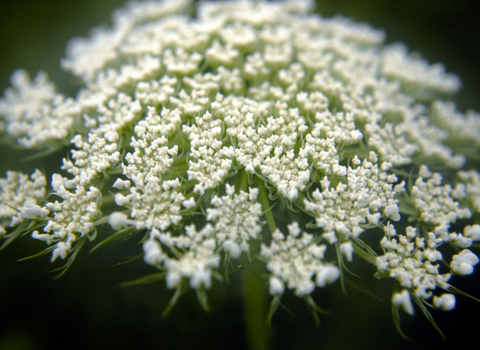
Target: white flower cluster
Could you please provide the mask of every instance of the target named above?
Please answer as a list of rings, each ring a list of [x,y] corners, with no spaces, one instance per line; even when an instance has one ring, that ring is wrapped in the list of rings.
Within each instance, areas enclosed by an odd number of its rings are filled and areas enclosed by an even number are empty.
[[[189,156],[194,159],[189,162],[188,176],[190,180],[194,180],[198,182],[194,189],[194,193],[204,194],[206,190],[218,187],[231,169],[234,155],[234,150],[233,146],[222,146],[222,120],[212,120],[212,115],[207,112],[201,117],[196,118],[195,125],[183,127],[183,132],[189,136],[191,150]]]
[[[235,187],[227,185],[226,190],[226,196],[219,197],[215,195],[210,202],[215,208],[207,208],[207,221],[211,221],[215,222],[216,240],[232,258],[239,258],[242,252],[250,253],[249,240],[258,239],[261,231],[261,227],[259,221],[262,214],[262,209],[260,204],[256,202],[258,192],[258,188],[250,188],[248,193],[241,190],[239,194],[235,194]]]
[[[403,290],[393,296],[393,303],[413,314],[410,295],[445,310],[453,308],[456,301],[451,293],[433,297],[435,287],[447,289],[451,274],[470,274],[479,258],[469,249],[480,237],[477,214],[480,210],[480,174],[474,167],[480,141],[480,115],[474,112],[460,113],[452,102],[441,101],[459,90],[459,78],[445,72],[442,64],[431,65],[401,45],[384,46],[384,32],[340,18],[326,19],[310,13],[312,0],[198,2],[196,19],[189,16],[189,0],[151,0],[132,3],[114,14],[112,29],[96,29],[89,38],[73,39],[61,65],[86,83],[73,99],[59,94],[43,72],[32,81],[23,70],[12,75],[12,86],[0,101],[0,132],[29,148],[49,148],[70,143],[72,149],[50,181],[52,199],[46,197],[46,181],[39,171],[30,178],[12,171],[1,181],[0,234],[7,238],[9,228],[34,218],[37,225],[31,236],[51,245],[52,259],[65,258],[87,239],[94,239],[98,228],[108,222],[113,231],[144,232],[143,250],[145,262],[166,272],[167,288],[180,288],[188,284],[197,291],[209,288],[221,262],[244,257],[265,261],[272,296],[280,297],[286,287],[307,300],[316,287],[322,287],[338,279],[342,270],[325,259],[326,250],[333,244],[339,265],[352,262],[354,252],[377,265],[378,276],[395,278]],[[462,250],[451,258],[450,271],[442,272],[439,266],[444,257],[439,248],[445,243]],[[305,226],[313,232],[301,232],[299,223],[284,224],[295,207],[312,220]],[[381,241],[384,255],[377,256],[363,231],[383,231],[385,236]],[[404,235],[397,235],[393,223],[405,218],[415,222]],[[450,176],[447,168],[458,169],[467,167]],[[271,233],[262,228],[264,215]],[[462,225],[463,233],[452,232]]]
[[[123,172],[130,180],[125,180],[118,179],[113,186],[118,189],[129,189],[129,194],[125,196],[120,192],[115,195],[116,205],[129,207],[131,211],[130,217],[135,220],[137,229],[146,228],[150,229],[154,228],[165,230],[172,224],[178,224],[182,218],[180,214],[181,206],[186,198],[182,193],[176,190],[181,186],[180,178],[162,181],[162,175],[172,166],[174,157],[178,155],[178,146],[168,147],[168,137],[175,133],[181,122],[177,110],[163,110],[159,116],[154,108],[150,107],[147,112],[147,116],[135,126],[134,130],[137,137],[133,137],[130,146],[134,148],[134,152],[126,154],[125,159],[127,164],[123,164]]]
[[[321,181],[322,191],[318,187],[312,194],[313,200],[304,199],[305,209],[313,213],[317,226],[323,229],[323,236],[331,245],[337,241],[346,242],[352,237],[357,237],[370,225],[377,225],[382,217],[396,221],[400,220],[398,201],[394,198],[396,193],[402,191],[404,182],[394,187],[392,183],[397,182],[397,178],[394,174],[388,175],[386,171],[392,166],[388,163],[382,163],[380,170],[377,164],[378,158],[374,152],[370,152],[369,159],[362,162],[356,157],[352,160],[353,168],[349,167],[346,171],[346,184],[340,181],[335,188],[330,188],[331,183],[326,175]]]
[[[430,99],[433,91],[437,91],[443,93],[449,93],[456,92],[460,87],[460,80],[456,76],[446,73],[443,65],[439,64],[429,65],[427,61],[409,55],[407,48],[403,45],[399,44],[395,44],[387,48],[383,53],[382,75],[388,76],[392,76],[402,82],[404,89],[417,98],[421,100],[426,99]]]
[[[7,89],[4,99],[0,99],[0,116],[4,117],[3,127],[8,134],[16,139],[18,143],[27,148],[50,148],[59,143],[64,144],[68,142],[68,138],[72,136],[74,130],[80,126],[81,111],[73,98],[67,98],[61,94],[57,93],[54,84],[48,80],[46,73],[40,71],[32,82],[26,70],[18,70],[11,77],[12,88]]]
[[[150,232],[149,239],[143,245],[145,263],[164,268],[168,271],[166,278],[166,286],[170,289],[179,287],[185,279],[189,280],[190,286],[197,290],[201,288],[209,289],[211,285],[212,269],[218,267],[220,263],[220,255],[216,253],[216,244],[214,236],[214,228],[210,225],[206,225],[199,233],[196,229],[194,225],[185,226],[185,234],[179,237],[172,237],[169,232],[160,232],[154,228]],[[161,247],[160,242],[175,255],[177,249],[185,252],[170,258]]]
[[[131,51],[135,56],[139,53],[143,54],[150,53],[158,53],[155,45],[151,48],[147,48],[142,41],[146,39],[154,43],[157,38],[148,36],[155,33],[161,34],[159,28],[151,28],[155,25],[164,25],[168,23],[149,23],[149,21],[184,12],[190,3],[188,0],[167,0],[160,3],[156,1],[133,2],[121,10],[115,12],[112,29],[97,29],[89,39],[77,38],[71,41],[67,48],[67,57],[62,62],[63,68],[71,71],[76,75],[83,78],[85,82],[90,83],[104,70],[109,68],[112,63],[118,61],[119,56],[128,56]],[[131,32],[135,29],[140,31],[138,39]],[[170,19],[170,23],[175,22]]]
[[[54,178],[56,193],[63,200],[47,203],[46,206],[53,214],[53,218],[49,219],[47,225],[43,228],[44,234],[40,234],[36,231],[32,235],[33,238],[45,241],[49,244],[56,241],[55,249],[52,253],[52,262],[58,257],[65,258],[72,249],[75,242],[81,237],[95,238],[96,231],[95,222],[101,215],[100,211],[102,196],[98,188],[91,186],[87,189],[82,186],[77,186],[74,193],[69,191],[64,188],[63,179],[59,178]]]
[[[393,295],[393,303],[401,307],[408,313],[414,315],[413,306],[410,299],[410,294],[423,301],[427,301],[433,297],[433,305],[437,308],[447,311],[455,308],[455,298],[453,294],[444,294],[440,296],[434,296],[433,291],[438,287],[447,291],[449,287],[448,283],[453,273],[468,275],[473,273],[473,267],[480,261],[477,256],[468,249],[464,249],[459,253],[453,256],[450,265],[450,271],[440,272],[441,268],[440,263],[445,260],[439,249],[439,242],[433,233],[429,233],[427,238],[421,236],[414,227],[408,226],[405,234],[398,234],[393,226],[389,223],[384,227],[385,235],[381,242],[381,246],[384,250],[384,255],[376,257],[376,263],[379,277],[387,276],[396,279],[404,290]],[[480,227],[476,225],[466,228],[465,233],[476,240],[480,240]]]
[[[417,234],[417,230],[411,226],[407,227],[405,235],[398,235],[393,225],[387,224],[384,229],[385,235],[381,242],[381,246],[385,251],[384,255],[377,257],[376,262],[379,273],[388,272],[389,276],[397,279],[402,287],[413,291],[418,298],[427,299],[432,296],[431,290],[435,289],[437,285],[442,288],[447,288],[447,283],[451,276],[449,273],[441,275],[439,271],[440,267],[438,263],[443,260],[442,254],[434,248],[432,248],[426,243],[424,238]]]
[[[301,231],[297,222],[288,225],[288,235],[284,236],[277,228],[272,234],[272,241],[269,247],[262,243],[261,252],[261,256],[268,260],[267,268],[272,274],[269,280],[269,288],[270,294],[274,295],[283,294],[286,284],[289,289],[294,289],[296,296],[303,296],[311,294],[316,286],[323,287],[336,281],[340,275],[340,269],[335,265],[323,263],[324,255],[327,245],[317,245],[315,242],[315,236],[304,232],[300,235]]]
[[[471,218],[471,211],[467,208],[461,208],[459,202],[455,201],[452,197],[465,197],[464,187],[460,184],[454,189],[449,185],[441,186],[442,180],[442,176],[438,173],[430,173],[426,166],[422,166],[419,175],[422,175],[416,180],[411,192],[411,197],[420,215],[419,219],[424,222],[431,223],[435,226],[434,231],[429,233],[429,246],[433,246],[440,243],[450,241],[461,248],[465,248],[471,246],[472,240],[460,234],[448,232],[451,224],[455,223],[458,219]],[[429,178],[426,182],[423,179]]]
[[[469,171],[458,171],[458,177],[463,184],[464,182],[466,199],[471,203],[472,209],[475,212],[480,213],[480,173],[476,170],[471,170]],[[463,199],[463,196],[458,196],[458,199]]]
[[[416,181],[411,191],[412,198],[415,203],[415,207],[420,211],[420,219],[425,222],[431,222],[436,225],[448,225],[455,222],[459,218],[470,218],[471,214],[469,208],[460,209],[460,204],[451,197],[465,197],[463,186],[458,186],[454,189],[449,185],[441,186],[442,182],[442,176],[438,173],[430,173],[427,166],[422,166],[419,173],[420,177]],[[426,182],[424,180],[428,178]]]
[[[419,172],[420,176],[415,182],[411,189],[411,198],[419,214],[419,220],[429,224],[425,234],[419,234],[417,229],[410,226],[406,228],[406,235],[398,235],[394,227],[389,223],[384,227],[385,235],[381,242],[385,254],[376,258],[378,273],[380,277],[386,276],[394,278],[398,281],[403,290],[394,295],[392,300],[395,305],[401,307],[408,313],[413,315],[414,311],[410,298],[410,294],[424,302],[433,297],[433,303],[434,307],[447,311],[455,308],[455,298],[453,294],[443,294],[437,297],[432,292],[438,287],[447,291],[449,287],[448,282],[452,274],[467,275],[473,273],[473,268],[479,261],[478,256],[466,248],[470,247],[474,241],[480,240],[480,225],[466,225],[463,233],[449,232],[452,224],[456,223],[459,219],[470,218],[472,214],[469,208],[462,208],[455,198],[462,199],[466,197],[465,185],[459,182],[454,189],[449,185],[442,186],[442,176],[438,173],[431,173],[427,166],[421,166]],[[450,270],[440,274],[440,263],[445,260],[440,248],[445,242],[457,248],[463,249],[460,253],[453,256],[450,264]]]
[[[37,169],[34,173],[29,176],[15,171],[7,171],[6,178],[0,180],[0,237],[5,234],[8,227],[12,228],[17,226],[26,220],[37,218],[45,218],[49,211],[39,206],[44,200],[46,193],[46,188],[47,182],[45,176]]]
[[[241,191],[236,195],[234,186],[227,185],[225,197],[213,196],[210,202],[213,207],[207,209],[207,224],[198,232],[194,223],[185,227],[185,232],[175,237],[170,232],[160,231],[155,228],[150,230],[148,240],[144,242],[143,247],[146,262],[168,271],[166,279],[168,288],[177,288],[185,278],[189,280],[192,288],[197,289],[202,287],[208,289],[211,285],[212,269],[218,267],[221,259],[220,252],[224,251],[232,258],[238,259],[243,252],[249,253],[249,244],[251,240],[259,239],[259,235],[261,231],[260,218],[262,214],[261,207],[256,201],[259,190],[250,188],[249,193]]]
[[[457,110],[454,103],[437,100],[431,106],[430,119],[433,124],[448,132],[448,140],[453,141],[451,144],[456,145],[463,146],[467,143],[472,143],[477,146],[479,146],[480,134],[480,116],[475,111],[468,111],[465,116]]]

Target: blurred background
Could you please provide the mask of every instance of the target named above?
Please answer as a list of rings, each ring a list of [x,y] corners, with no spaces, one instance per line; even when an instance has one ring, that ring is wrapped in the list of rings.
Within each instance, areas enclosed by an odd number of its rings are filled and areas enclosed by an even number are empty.
[[[141,262],[117,266],[129,254],[139,250],[138,246],[116,245],[110,245],[90,254],[84,249],[67,274],[53,281],[55,274],[48,270],[59,265],[50,265],[47,256],[32,260],[16,261],[44,248],[43,244],[27,237],[16,242],[0,253],[0,350],[81,349],[245,349],[246,343],[241,290],[233,290],[238,276],[233,276],[232,285],[216,285],[209,294],[212,312],[206,314],[199,306],[194,292],[183,296],[171,314],[165,320],[160,317],[172,294],[162,283],[124,288],[119,284],[154,271]],[[461,297],[457,297],[457,308],[451,312],[433,312],[435,319],[446,336],[445,342],[420,313],[414,318],[402,313],[403,331],[413,339],[406,342],[397,332],[392,321],[390,308],[391,282],[373,278],[356,281],[378,297],[374,298],[348,286],[346,296],[337,284],[314,296],[321,306],[333,312],[321,317],[322,325],[318,329],[302,301],[288,294],[282,300],[293,315],[282,309],[277,311],[272,323],[273,349],[460,349],[476,339],[479,326],[480,303]],[[411,50],[420,52],[430,63],[443,62],[449,72],[458,73],[463,83],[463,88],[455,100],[460,111],[471,109],[480,110],[480,30],[475,0],[363,0],[317,0],[317,11],[325,17],[343,15],[386,31],[388,43],[403,41]],[[45,70],[63,93],[74,94],[77,88],[72,77],[60,69],[59,62],[69,39],[75,36],[86,36],[94,26],[110,24],[111,12],[123,4],[124,0],[18,0],[0,2],[0,93],[10,85],[8,79],[15,69],[24,68],[33,76],[40,70]],[[0,149],[0,177],[9,169],[31,172],[37,167],[59,166],[61,160],[58,155],[44,158],[39,162],[21,162],[24,152],[7,149]],[[472,277],[455,279],[455,286],[480,298],[479,272]],[[353,266],[364,276],[372,272],[372,268],[360,261]]]

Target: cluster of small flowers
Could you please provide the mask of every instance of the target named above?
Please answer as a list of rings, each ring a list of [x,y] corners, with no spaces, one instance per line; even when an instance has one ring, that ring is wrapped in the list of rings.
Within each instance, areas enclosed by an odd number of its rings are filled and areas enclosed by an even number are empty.
[[[165,230],[172,224],[178,224],[182,218],[180,214],[181,206],[186,199],[184,195],[177,190],[181,185],[180,179],[162,180],[162,176],[171,168],[174,159],[178,153],[178,145],[168,148],[168,137],[175,133],[181,122],[177,111],[164,109],[159,116],[154,108],[150,107],[147,112],[147,116],[135,126],[134,130],[137,137],[133,137],[130,146],[134,148],[134,152],[126,154],[125,158],[126,164],[122,164],[124,175],[131,180],[118,179],[112,187],[122,190],[130,190],[126,196],[121,193],[115,194],[115,201],[118,206],[130,207],[131,212],[130,217],[135,220],[137,229],[146,228],[150,229],[155,228]]]
[[[459,78],[453,75],[445,73],[444,67],[440,64],[429,65],[427,61],[419,58],[413,57],[408,53],[408,49],[403,44],[396,44],[387,48],[383,53],[383,57],[382,74],[388,77],[391,76],[400,81],[407,87],[408,93],[413,95],[420,100],[431,99],[433,91],[444,93],[450,93],[458,91],[461,85]]]
[[[449,185],[442,186],[442,176],[438,173],[431,173],[427,166],[420,166],[419,177],[411,189],[411,197],[418,212],[418,220],[431,225],[425,234],[419,234],[417,229],[410,226],[406,228],[406,235],[398,235],[394,227],[389,223],[384,227],[385,235],[380,244],[386,253],[376,258],[376,263],[378,270],[378,276],[395,278],[403,289],[401,292],[395,293],[392,300],[395,305],[400,306],[409,314],[413,314],[413,306],[411,302],[410,295],[424,302],[433,297],[433,305],[437,308],[447,311],[455,307],[455,296],[449,293],[437,296],[432,293],[438,287],[447,291],[450,286],[448,282],[453,274],[468,275],[473,273],[475,265],[480,261],[478,257],[468,249],[474,242],[480,240],[480,228],[478,224],[464,226],[464,233],[450,232],[450,227],[460,219],[469,219],[472,214],[469,208],[462,208],[455,198],[462,199],[466,197],[465,185],[459,182],[454,189]],[[440,274],[440,262],[447,262],[440,250],[441,246],[447,243],[463,251],[453,256],[449,264],[450,271]]]
[[[316,244],[314,235],[303,232],[300,237],[301,231],[297,222],[288,225],[288,236],[285,237],[277,228],[272,234],[272,240],[269,247],[262,243],[261,252],[261,256],[268,260],[267,268],[272,274],[269,279],[269,293],[273,295],[283,294],[286,283],[289,289],[294,289],[295,294],[300,297],[311,294],[316,286],[323,287],[336,281],[340,275],[340,271],[338,267],[332,264],[327,264],[323,262],[325,252],[328,246]],[[315,277],[315,283],[311,280]]]
[[[385,235],[380,242],[385,254],[376,258],[376,263],[379,277],[388,277],[395,278],[400,284],[402,291],[394,294],[392,299],[394,304],[401,307],[408,313],[413,315],[414,311],[410,296],[414,297],[423,302],[427,301],[433,297],[433,305],[437,308],[447,311],[455,308],[455,298],[453,294],[445,293],[437,297],[433,292],[437,287],[448,291],[449,286],[448,282],[453,274],[468,275],[473,273],[474,267],[480,261],[478,257],[468,249],[464,249],[459,253],[453,256],[450,264],[450,271],[440,274],[440,262],[445,261],[441,252],[437,249],[441,243],[431,231],[426,238],[418,233],[416,228],[408,226],[405,234],[397,234],[394,226],[389,223],[384,227]],[[480,225],[465,227],[465,233],[470,241],[480,240]]]
[[[276,187],[280,194],[292,200],[298,197],[298,191],[304,189],[310,178],[310,171],[306,152],[300,151],[298,156],[293,149],[299,140],[299,134],[307,130],[304,118],[299,115],[297,110],[287,110],[288,105],[279,101],[274,104],[270,103],[261,107],[271,110],[272,115],[265,119],[261,117],[262,109],[254,113],[248,108],[250,104],[246,104],[234,114],[225,117],[226,132],[232,139],[236,139],[235,158],[238,163],[245,167],[246,172],[250,174],[260,173]],[[280,115],[274,118],[276,114]]]
[[[213,207],[207,209],[207,224],[198,232],[194,224],[185,227],[185,233],[178,236],[174,236],[164,230],[151,229],[148,238],[143,245],[145,262],[168,271],[166,281],[168,288],[175,288],[180,286],[185,279],[189,280],[191,287],[195,289],[210,288],[211,282],[212,269],[218,267],[221,259],[220,252],[224,251],[232,258],[239,258],[242,252],[249,252],[249,239],[258,239],[261,231],[260,218],[262,213],[260,204],[256,202],[258,189],[250,188],[249,192],[240,191],[237,195],[234,186],[227,185],[225,197],[213,196],[210,202]]]
[[[362,162],[355,156],[352,160],[353,168],[349,167],[346,171],[346,184],[340,181],[335,188],[330,188],[330,182],[327,175],[321,181],[322,191],[317,188],[312,194],[313,200],[304,199],[305,209],[313,213],[316,220],[316,225],[324,230],[322,235],[331,245],[340,240],[348,261],[352,260],[353,248],[349,242],[350,237],[357,238],[364,230],[364,225],[374,226],[378,225],[383,213],[384,217],[396,221],[400,220],[398,201],[394,197],[403,190],[404,182],[395,186],[391,184],[397,182],[397,177],[393,174],[388,175],[386,171],[390,168],[391,164],[383,162],[380,170],[377,164],[378,158],[374,152],[370,152],[369,159]]]
[[[454,190],[450,185],[441,186],[442,180],[442,176],[438,173],[431,173],[427,166],[421,166],[419,173],[420,177],[416,180],[411,192],[411,196],[420,215],[419,219],[425,222],[430,222],[439,227],[445,227],[447,230],[451,223],[455,223],[457,219],[471,218],[471,211],[467,208],[460,208],[460,203],[452,198],[461,198],[465,196],[464,187],[459,183]],[[425,183],[424,179],[428,179]]]
[[[102,196],[98,188],[91,186],[87,189],[83,186],[79,185],[75,187],[75,192],[68,191],[65,187],[65,179],[56,174],[52,180],[52,186],[54,186],[55,194],[61,198],[61,201],[50,202],[46,204],[46,208],[53,214],[53,217],[48,217],[48,223],[43,229],[44,233],[33,232],[32,237],[46,242],[50,244],[55,241],[55,248],[52,253],[51,262],[60,256],[63,260],[71,251],[74,243],[81,237],[95,238],[96,232],[95,221],[101,217],[100,211]]]
[[[42,172],[37,169],[33,174],[29,176],[15,171],[7,171],[6,178],[0,180],[0,238],[6,233],[8,228],[12,228],[17,226],[27,220],[38,218],[45,218],[50,212],[40,206],[45,199],[47,182],[45,177]]]
[[[459,171],[458,176],[461,182],[460,184],[464,183],[465,189],[466,198],[470,204],[470,206],[476,213],[480,213],[480,173],[476,170],[472,170],[468,171]],[[460,197],[457,199],[465,199]]]
[[[456,105],[452,102],[448,102],[437,100],[431,104],[430,120],[433,124],[444,130],[448,131],[447,139],[453,147],[457,147],[460,149],[469,143],[473,143],[477,148],[480,144],[478,136],[480,133],[479,113],[473,111],[469,111],[464,115],[456,110]]]
[[[53,148],[57,144],[66,144],[73,135],[75,129],[81,128],[81,112],[75,100],[58,93],[53,83],[49,81],[46,73],[40,72],[32,82],[26,70],[17,70],[10,79],[13,87],[6,90],[4,99],[0,99],[0,115],[5,118],[0,124],[0,131],[4,131],[21,145],[27,148]]]
[[[459,171],[452,183],[443,185],[440,173],[431,174],[426,164],[457,169],[466,164],[469,154],[461,154],[467,141],[477,148],[480,144],[480,115],[473,112],[462,114],[451,103],[438,100],[459,90],[459,80],[438,64],[431,66],[399,45],[383,46],[384,33],[340,18],[326,19],[310,14],[312,0],[272,2],[260,1],[199,2],[196,20],[186,15],[189,0],[135,1],[114,15],[113,28],[96,30],[90,38],[72,40],[62,65],[86,83],[74,99],[58,94],[42,72],[32,82],[22,70],[12,76],[12,87],[0,101],[1,130],[27,148],[45,148],[70,141],[73,148],[61,167],[70,177],[54,173],[50,186],[58,200],[47,202],[44,176],[37,172],[29,180],[11,172],[2,183],[1,217],[19,221],[35,218],[44,220],[43,233],[33,230],[32,237],[52,244],[52,259],[66,258],[80,238],[95,238],[97,226],[108,222],[114,230],[145,230],[147,237],[143,244],[144,262],[166,271],[167,288],[179,288],[187,283],[196,290],[208,289],[223,257],[237,259],[246,256],[265,259],[272,295],[282,295],[286,286],[303,298],[339,278],[340,268],[324,259],[328,246],[318,244],[323,239],[339,248],[337,259],[352,262],[354,251],[362,251],[377,262],[378,276],[397,279],[404,291],[394,295],[393,302],[412,312],[409,293],[427,303],[436,286],[447,289],[451,273],[467,274],[479,260],[468,248],[479,239],[479,225],[466,225],[463,233],[449,232],[451,225],[480,211],[480,174],[475,170]],[[283,209],[297,205],[315,222],[314,233],[303,232],[296,221],[287,226],[287,237],[272,222],[269,199],[281,201]],[[378,257],[364,246],[362,232],[384,226],[385,237],[380,241],[385,254]],[[444,260],[439,248],[444,242],[465,250],[453,256],[449,272],[441,275],[437,262]],[[408,227],[406,235],[397,235],[392,222],[408,215],[422,230]],[[456,301],[450,293],[434,298],[433,304],[442,310],[452,309]],[[419,176],[408,191],[402,177],[419,167]],[[103,197],[112,195],[121,211],[102,207]],[[261,215],[269,215],[270,236],[262,233]],[[253,252],[250,243],[264,239],[272,241]],[[205,225],[197,232],[198,209],[206,215],[200,219]],[[245,192],[249,182],[259,187]],[[267,194],[257,203],[260,189]],[[103,221],[101,209],[111,214]],[[218,196],[225,187],[226,196]]]
[[[183,132],[189,137],[191,148],[189,155],[193,160],[189,161],[188,178],[198,182],[194,189],[194,193],[204,194],[206,190],[218,187],[231,169],[235,152],[233,146],[226,147],[222,147],[222,121],[218,119],[212,119],[212,115],[207,112],[201,117],[197,117],[195,125],[189,126],[183,126]]]

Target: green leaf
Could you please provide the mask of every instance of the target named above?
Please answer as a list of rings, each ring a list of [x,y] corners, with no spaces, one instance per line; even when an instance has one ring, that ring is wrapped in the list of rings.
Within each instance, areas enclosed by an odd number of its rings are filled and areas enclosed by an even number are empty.
[[[411,340],[410,339],[405,333],[404,334],[401,328],[400,320],[399,307],[397,307],[393,302],[391,303],[392,307],[392,316],[397,330],[402,337],[407,340]]]
[[[126,261],[120,262],[114,265],[114,266],[118,266],[130,263],[131,262],[135,261],[139,259],[143,258],[144,254],[142,253],[127,259]]]
[[[445,337],[443,333],[439,327],[434,320],[433,317],[427,309],[423,303],[418,297],[413,294],[411,294],[412,299],[414,300],[417,305],[418,305],[425,316],[435,329],[439,332],[443,339],[445,339]]]
[[[208,302],[208,297],[206,291],[203,287],[202,287],[197,290],[197,297],[199,301],[200,304],[205,311],[209,313],[210,309]]]
[[[61,273],[54,278],[57,279],[64,275],[70,267],[75,259],[86,240],[88,238],[85,236],[81,238],[80,238],[74,248],[72,253],[67,261],[65,265],[58,269],[52,270],[55,271],[61,271]]]
[[[62,149],[63,145],[64,147],[65,145],[61,143],[56,144],[58,145],[51,146],[45,150],[33,154],[29,156],[24,157],[20,160],[23,162],[28,162],[42,158],[43,158],[49,155],[53,154]]]
[[[4,236],[5,240],[0,248],[0,251],[5,248],[16,239],[20,236],[22,236],[28,234],[33,231],[41,228],[45,226],[47,221],[45,220],[37,221],[37,218],[33,221],[28,222],[24,222],[17,227],[14,231]]]
[[[480,302],[480,300],[467,293],[460,290],[450,285],[449,284],[448,288],[443,288],[447,291],[449,291],[455,294],[463,296],[469,298],[478,302]]]
[[[25,227],[26,226],[23,225],[19,226],[12,232],[7,235],[5,235],[5,239],[3,243],[0,247],[0,251],[7,247],[7,246],[24,233]]]
[[[278,307],[280,304],[281,295],[275,295],[272,300],[270,304],[269,312],[267,318],[267,325],[270,326],[271,326],[271,321],[273,317],[274,314],[278,308]]]
[[[38,253],[35,254],[24,258],[19,259],[19,261],[22,261],[27,260],[41,256],[51,252],[56,248],[55,246],[51,246],[47,248]]]
[[[352,237],[351,240],[353,244],[355,253],[368,262],[374,265],[375,265],[376,261],[377,254],[376,253],[372,248],[360,239],[358,238]]]
[[[165,279],[167,273],[163,272],[159,272],[161,273],[150,274],[134,280],[121,283],[122,288],[123,287],[127,287],[146,284],[155,283]]]
[[[320,313],[325,314],[329,314],[330,312],[321,308],[318,306],[310,295],[303,296],[309,310],[313,317],[318,328],[320,325],[320,319],[318,314]]]
[[[94,246],[90,251],[90,253],[91,253],[107,243],[127,237],[135,233],[134,235],[135,235],[140,232],[135,232],[135,227],[128,227],[124,229],[116,232],[110,236],[106,238]]]
[[[349,279],[345,278],[345,283],[354,288],[365,294],[378,300],[383,302],[385,300],[383,300],[378,296],[369,291],[358,284]]]
[[[108,224],[109,216],[110,215],[105,215],[107,216],[103,216],[95,221],[95,225],[97,226],[101,225]],[[105,205],[107,201],[106,200],[102,200],[102,205]],[[113,203],[113,199],[111,202]]]
[[[185,282],[181,282],[183,283],[178,287],[177,288],[174,295],[173,296],[170,300],[166,308],[162,314],[162,318],[165,318],[170,312],[176,304],[181,296],[186,292],[189,288]]]
[[[29,221],[28,223],[24,222],[17,226],[15,230],[8,234],[4,235],[5,240],[1,246],[0,247],[0,251],[7,247],[7,246],[20,236],[25,235],[31,232],[44,226],[45,226],[46,222],[35,223],[37,222],[35,221]]]
[[[340,284],[342,289],[342,293],[347,294],[346,290],[345,283],[344,269],[348,271],[348,270],[344,264],[343,261],[343,257],[338,244],[335,245],[335,246],[338,263],[340,271]]]

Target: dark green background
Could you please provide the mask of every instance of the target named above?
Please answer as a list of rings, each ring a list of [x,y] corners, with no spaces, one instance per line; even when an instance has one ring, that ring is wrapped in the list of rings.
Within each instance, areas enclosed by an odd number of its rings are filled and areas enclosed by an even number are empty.
[[[90,254],[84,249],[68,274],[58,280],[53,280],[48,257],[22,262],[14,261],[45,247],[25,237],[0,253],[0,349],[173,349],[242,349],[246,347],[242,315],[241,290],[232,290],[236,284],[215,287],[209,294],[213,311],[207,314],[200,308],[193,292],[185,296],[167,319],[161,320],[160,315],[171,295],[162,284],[125,288],[119,287],[119,283],[152,271],[142,262],[115,267],[128,253],[125,246],[114,245]],[[405,341],[396,332],[390,314],[390,281],[377,281],[372,278],[359,281],[385,301],[379,301],[350,288],[345,296],[337,284],[314,296],[322,306],[333,312],[322,317],[322,325],[318,330],[301,300],[287,295],[283,300],[294,314],[279,310],[273,321],[273,349],[459,349],[478,338],[480,304],[459,296],[456,310],[448,313],[435,312],[434,316],[448,338],[444,342],[420,314],[413,318],[403,314],[405,331],[414,341]],[[386,30],[388,42],[403,41],[413,50],[419,51],[431,62],[444,62],[448,71],[460,74],[464,87],[456,100],[460,110],[475,109],[480,111],[480,32],[475,1],[388,0],[344,1],[325,0],[318,2],[318,9],[325,17],[341,14]],[[26,68],[33,76],[39,70],[44,69],[62,92],[72,94],[76,91],[75,80],[59,69],[59,62],[69,38],[86,35],[93,26],[109,24],[111,11],[125,2],[121,0],[93,1],[41,0],[0,1],[0,92],[9,86],[8,78],[16,68]],[[21,162],[22,152],[0,149],[1,176],[7,168],[29,172],[38,166],[46,169],[59,166],[60,158],[53,156],[39,162]],[[454,285],[480,298],[479,273],[467,278],[457,278]],[[364,272],[374,272],[360,261],[355,267]],[[131,252],[140,250],[140,246],[131,246]]]

